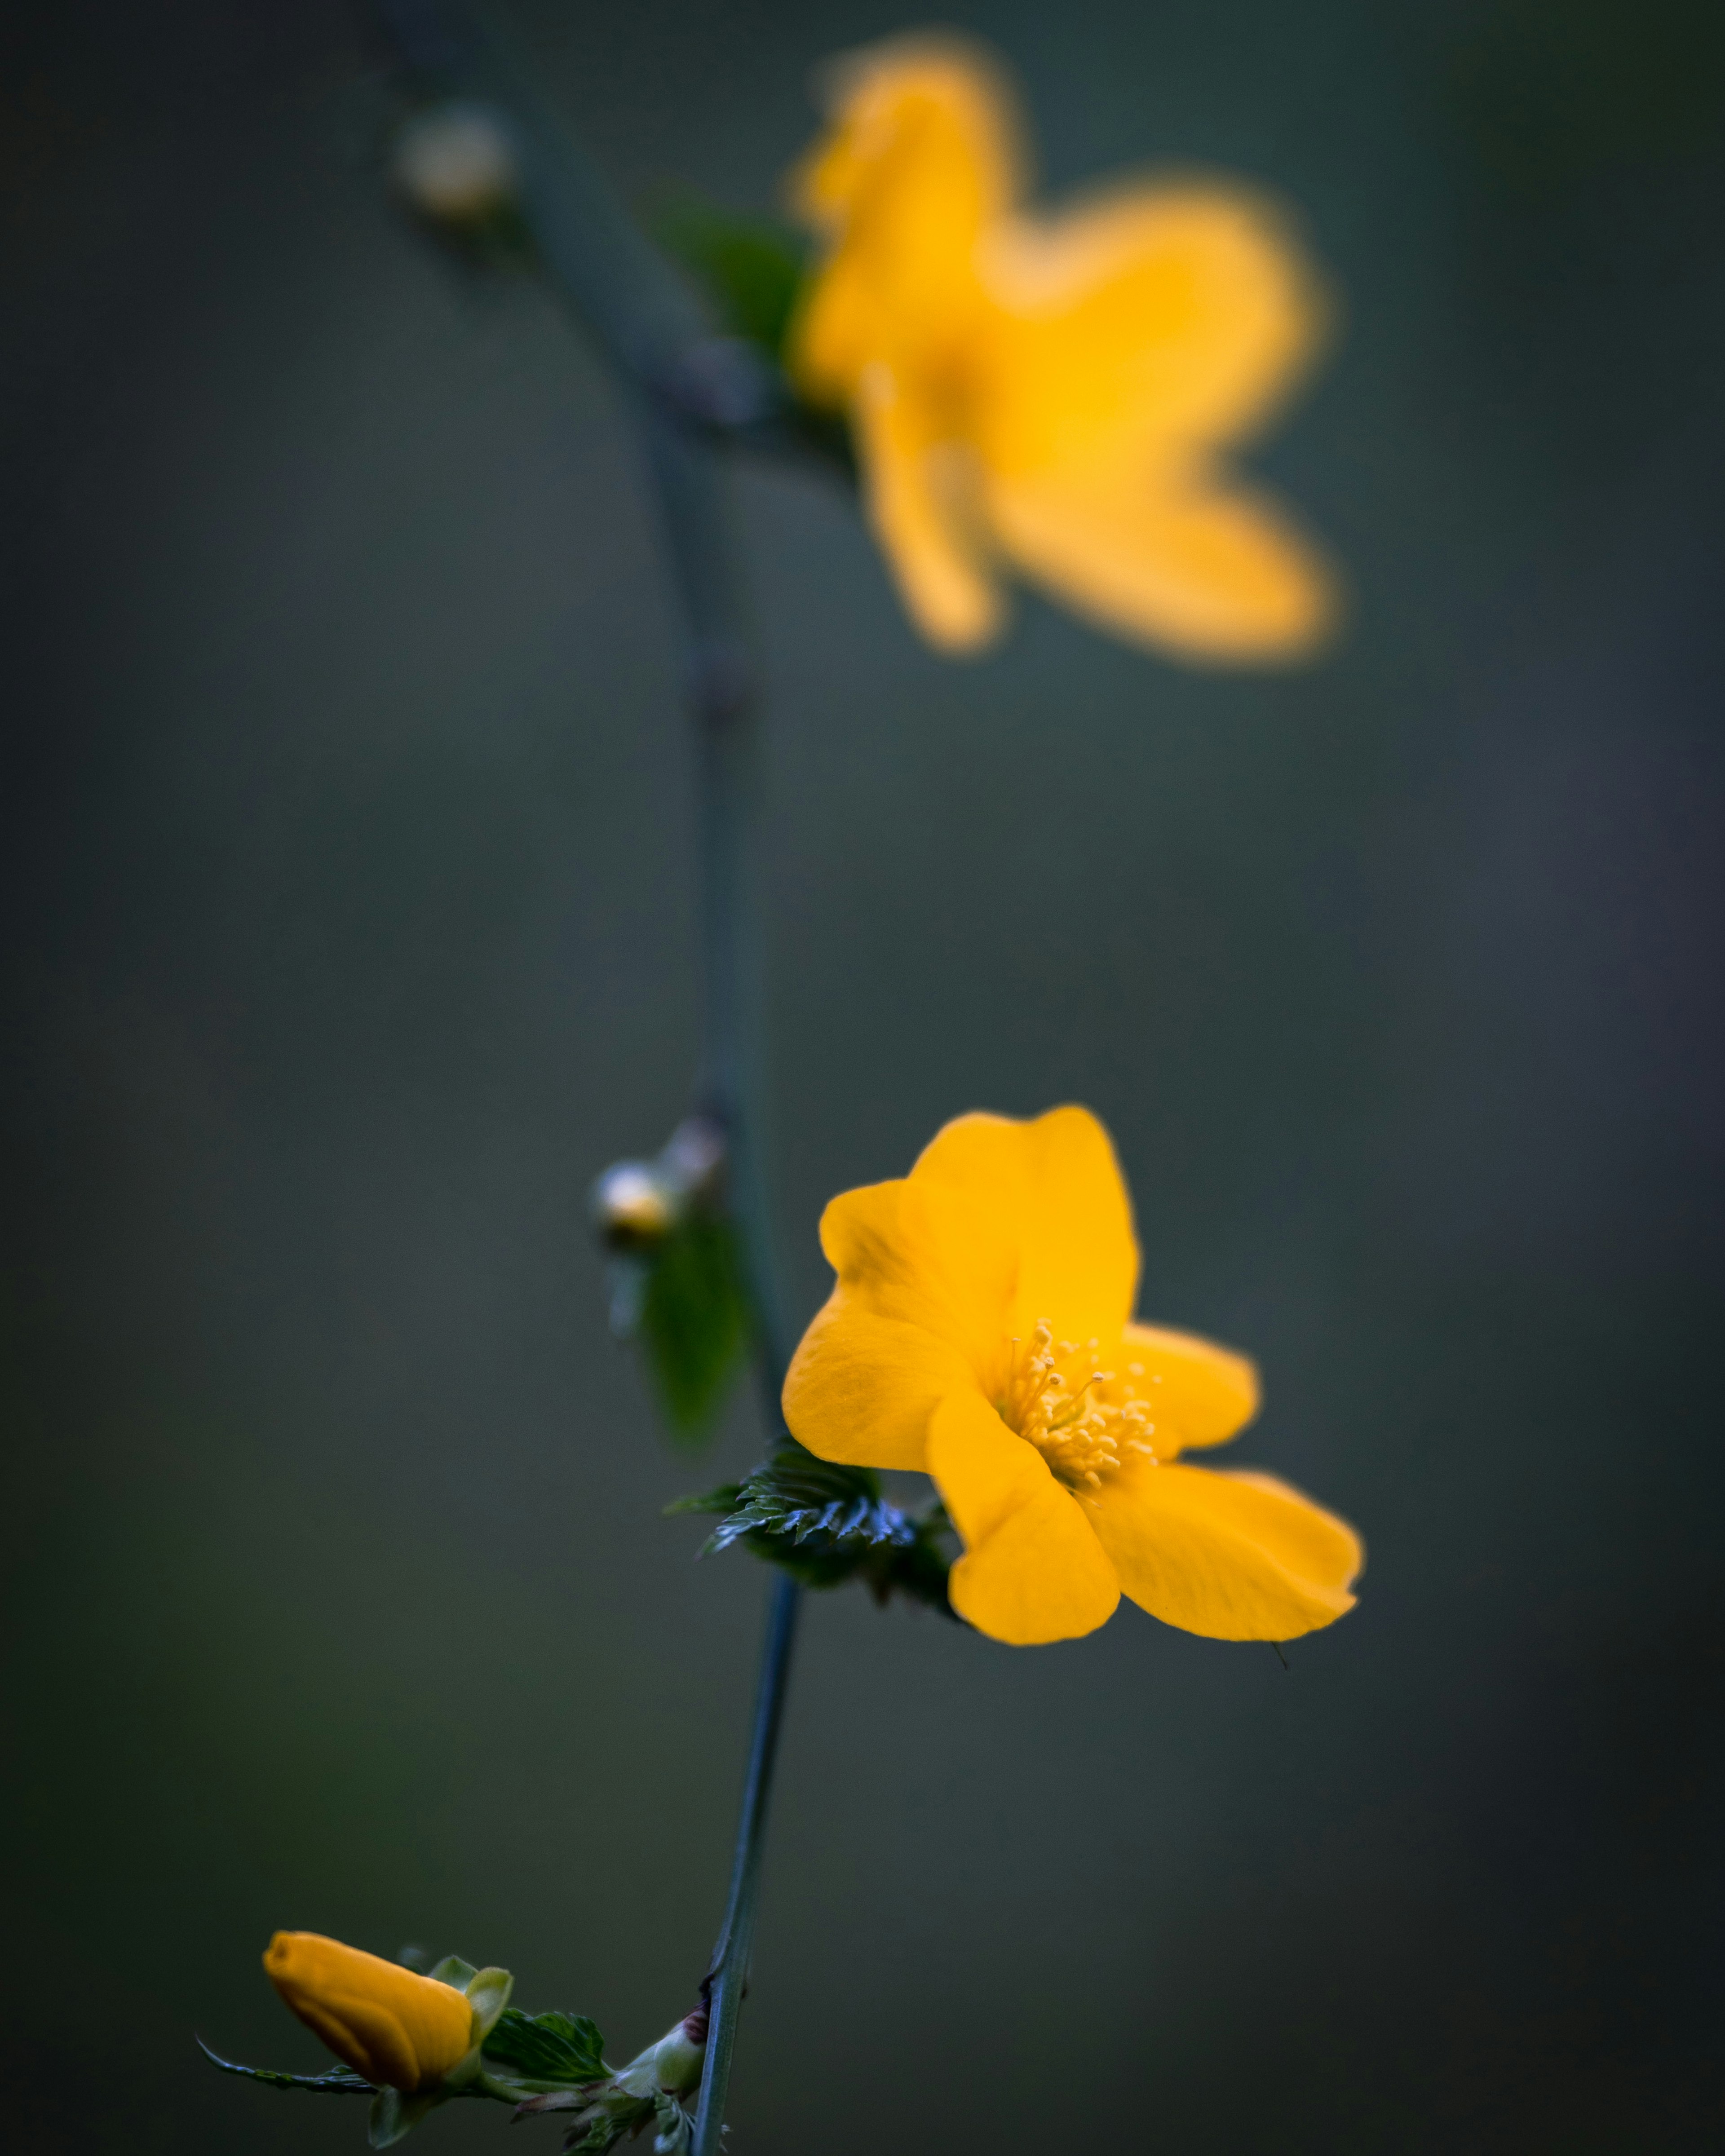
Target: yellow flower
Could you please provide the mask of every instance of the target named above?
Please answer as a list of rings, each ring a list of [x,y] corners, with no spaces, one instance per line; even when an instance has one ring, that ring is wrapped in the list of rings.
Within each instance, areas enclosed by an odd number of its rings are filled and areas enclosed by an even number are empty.
[[[1255,1472],[1215,1472],[1179,1463],[1185,1450],[1225,1441],[1254,1415],[1259,1398],[1255,1369],[1243,1357],[1194,1337],[1132,1322],[1139,1262],[1128,1196],[1105,1129],[1087,1110],[1066,1106],[1027,1122],[973,1113],[946,1125],[905,1178],[844,1193],[825,1209],[820,1238],[839,1281],[794,1356],[783,1398],[790,1430],[824,1460],[931,1474],[966,1547],[950,1578],[954,1609],[982,1632],[1020,1645],[1082,1635],[1107,1620],[1123,1591],[1154,1616],[1191,1632],[1230,1640],[1286,1640],[1327,1625],[1350,1609],[1363,1548],[1352,1529],[1282,1482]]]
[[[806,398],[848,412],[863,473],[868,514],[913,618],[932,643],[956,653],[983,647],[1003,625],[999,570],[1008,563],[1099,624],[1194,661],[1276,661],[1304,654],[1322,637],[1336,610],[1332,580],[1307,542],[1223,464],[1221,452],[1260,424],[1312,353],[1322,317],[1312,275],[1274,210],[1236,187],[1195,179],[1121,185],[1055,217],[1026,213],[1010,91],[980,52],[954,41],[910,37],[851,54],[833,70],[832,126],[792,179],[796,208],[828,241],[793,328],[788,364]]]
[[[317,1933],[277,1932],[264,1958],[264,1969],[285,2003],[348,2067],[375,2084],[410,2094],[428,2089],[443,2080],[467,2055],[476,2041],[475,2007],[462,1990]]]

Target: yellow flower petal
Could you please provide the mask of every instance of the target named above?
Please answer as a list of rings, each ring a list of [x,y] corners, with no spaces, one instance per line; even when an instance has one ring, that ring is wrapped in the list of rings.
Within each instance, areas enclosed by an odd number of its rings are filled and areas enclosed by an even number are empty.
[[[986,1390],[998,1384],[999,1360],[1014,1333],[1024,1337],[1045,1317],[1060,1337],[1118,1338],[1135,1291],[1138,1257],[1127,1194],[1106,1130],[1086,1109],[1068,1106],[1026,1122],[978,1112],[949,1122],[920,1156],[909,1178],[846,1192],[829,1204],[820,1225],[823,1249],[856,1306],[930,1332],[960,1348]]]
[[[989,1286],[999,1279],[997,1252],[1009,1254],[1008,1300],[1001,1312],[1007,1332],[1027,1338],[1039,1320],[1047,1319],[1058,1338],[1118,1337],[1135,1295],[1139,1260],[1128,1194],[1107,1132],[1087,1109],[1067,1105],[1024,1122],[978,1112],[948,1122],[921,1155],[909,1178],[906,1212],[930,1242],[950,1250],[968,1246],[990,1254]]]
[[[974,437],[983,461],[1001,478],[1102,472],[1124,459],[1140,467],[1158,449],[1237,440],[1286,389],[1316,346],[1323,312],[1308,273],[1268,208],[1230,190],[1157,186],[1130,188],[1056,218],[1015,218],[999,223],[984,239],[980,260],[985,289],[996,303],[981,370]]]
[[[1035,1449],[1010,1432],[980,1393],[963,1391],[944,1399],[932,1419],[928,1446],[928,1466],[967,1548],[950,1575],[949,1591],[955,1610],[978,1630],[1009,1645],[1034,1645],[1084,1635],[1108,1620],[1120,1599],[1115,1572],[1078,1502],[1051,1476]]]
[[[923,402],[907,392],[884,361],[876,361],[864,372],[854,406],[868,521],[891,567],[905,604],[922,633],[937,647],[955,654],[978,650],[995,638],[1004,620],[1004,605],[974,533],[974,511],[966,516],[967,468],[959,452],[938,442],[932,416]]]
[[[833,125],[788,181],[793,211],[835,244],[793,331],[790,365],[803,387],[843,394],[854,386],[862,335],[875,353],[881,350],[880,331],[896,325],[925,346],[963,316],[977,286],[972,260],[978,236],[1007,212],[1021,184],[1018,131],[1009,90],[984,53],[959,39],[922,36],[891,40],[843,57],[829,66]]]
[[[1124,1328],[1119,1359],[1140,1397],[1151,1403],[1153,1421],[1153,1445],[1158,1460],[1167,1463],[1189,1447],[1214,1445],[1231,1438],[1255,1415],[1260,1400],[1256,1367],[1245,1357],[1198,1336],[1133,1322]],[[1132,1364],[1142,1365],[1142,1375],[1132,1372]]]
[[[346,2064],[368,2081],[411,2093],[439,2082],[472,2048],[474,2014],[467,1998],[451,1987],[320,1934],[277,1932],[264,1957],[265,1969],[284,2002]]]
[[[973,1368],[990,1363],[1005,1332],[1017,1261],[1016,1245],[1003,1227],[971,1219],[943,1194],[915,1188],[907,1178],[843,1193],[827,1206],[819,1228],[823,1249],[839,1276],[835,1296],[844,1295],[847,1305],[925,1332],[956,1347]]]
[[[1221,492],[1200,475],[1175,484],[1146,472],[1117,467],[1080,476],[1060,475],[991,479],[987,490],[991,526],[1002,548],[1024,572],[1049,586],[1077,611],[1104,626],[1147,644],[1172,649],[1189,660],[1242,663],[1282,661],[1310,654],[1332,629],[1339,607],[1333,581],[1315,551],[1262,500],[1238,485]]]
[[[441,2076],[437,2073],[426,2074],[413,2043],[402,2020],[388,2007],[369,1999],[335,1992],[325,2001],[302,2000],[292,2009],[320,2035],[335,2054],[372,2082],[410,2092]]]
[[[957,1346],[921,1327],[876,1315],[841,1286],[812,1324],[792,1360],[782,1399],[788,1427],[799,1443],[824,1460],[888,1470],[921,1471],[926,1468],[926,1440],[930,1419],[941,1398],[975,1383],[970,1368]]]
[[[1363,1549],[1354,1531],[1294,1490],[1267,1476],[1135,1464],[1106,1481],[1086,1507],[1127,1594],[1160,1620],[1204,1636],[1231,1640],[1286,1640],[1327,1625],[1354,1605],[1348,1587],[1363,1563]]]

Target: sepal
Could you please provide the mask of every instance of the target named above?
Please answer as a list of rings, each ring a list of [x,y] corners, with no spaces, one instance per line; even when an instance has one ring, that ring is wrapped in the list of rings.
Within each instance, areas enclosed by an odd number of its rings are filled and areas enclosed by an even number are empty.
[[[275,2070],[262,2069],[223,2058],[199,2038],[193,2039],[206,2057],[218,2070],[278,2089],[296,2089],[316,2093],[374,2095],[374,2085],[341,2066],[319,2075],[307,2076]]]
[[[511,1972],[495,1966],[475,1972],[463,1988],[475,2014],[475,2046],[482,2046],[508,2006],[514,1981]]]
[[[655,2100],[655,2118],[657,2128],[653,2146],[656,2156],[687,2156],[692,2140],[693,2120],[680,2102],[668,2092],[660,2092]]]
[[[441,2090],[432,2090],[406,2096],[393,2087],[377,2089],[368,2115],[367,2138],[370,2147],[379,2151],[391,2147],[403,2138],[443,2098]]]

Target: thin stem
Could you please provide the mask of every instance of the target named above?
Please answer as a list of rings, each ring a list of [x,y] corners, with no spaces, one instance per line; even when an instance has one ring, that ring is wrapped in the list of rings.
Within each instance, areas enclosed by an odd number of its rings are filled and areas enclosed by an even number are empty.
[[[648,404],[642,418],[666,538],[689,630],[689,695],[696,726],[701,841],[705,1020],[701,1086],[705,1106],[726,1133],[728,1199],[755,1320],[757,1378],[768,1428],[781,1431],[786,1341],[760,1154],[761,927],[757,875],[760,803],[757,704],[746,644],[721,475],[712,449],[661,410]],[[719,2156],[737,2024],[747,1977],[772,1782],[802,1593],[781,1573],[772,1589],[726,1907],[710,1969],[710,2025],[691,2156]]]
[[[757,1686],[749,1753],[725,1917],[713,1954],[711,1974],[711,2017],[691,2156],[718,2156],[738,2015],[747,1984],[773,1775],[802,1595],[801,1591],[785,1574],[778,1573],[773,1586]]]
[[[714,444],[722,434],[770,441],[779,415],[772,374],[711,332],[680,280],[640,235],[570,132],[485,17],[441,0],[374,0],[382,25],[401,58],[429,86],[488,99],[505,114],[521,165],[523,212],[552,285],[611,363],[629,394],[684,621],[687,692],[696,736],[704,997],[700,1103],[726,1134],[727,1194],[754,1320],[757,1372],[763,1419],[775,1436],[783,1431],[780,1398],[788,1348],[762,1164],[762,924],[757,880],[759,851],[758,701],[725,485]],[[752,1938],[772,1784],[802,1594],[781,1573],[772,1589],[726,1907],[710,1970],[711,2015],[692,2156],[719,2156],[732,2056]]]
[[[781,1425],[779,1397],[788,1354],[759,1142],[762,1125],[762,932],[758,876],[761,802],[758,701],[722,473],[715,449],[655,402],[638,397],[636,407],[686,632],[686,687],[696,734],[704,1012],[699,1089],[702,1104],[726,1134],[728,1201],[740,1244],[754,1319],[762,1410],[770,1427]]]

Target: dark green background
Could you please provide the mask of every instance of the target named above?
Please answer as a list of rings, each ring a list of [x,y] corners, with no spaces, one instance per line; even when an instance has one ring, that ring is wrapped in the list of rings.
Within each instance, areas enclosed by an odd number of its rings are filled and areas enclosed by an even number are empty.
[[[735,2097],[737,2156],[1056,2147],[1264,2156],[1339,2151],[1697,2151],[1718,2145],[1721,1999],[1722,688],[1725,688],[1725,45],[1717,8],[1092,0],[949,9],[1021,71],[1049,185],[1164,159],[1221,167],[1286,191],[1345,295],[1345,336],[1260,462],[1348,567],[1352,633],[1332,660],[1287,677],[1190,674],[1102,639],[1034,600],[998,655],[953,665],[908,631],[851,504],[817,475],[751,473],[741,485],[769,682],[773,1169],[799,1320],[824,1292],[814,1224],[834,1190],[902,1170],[938,1123],[1071,1098],[1111,1124],[1133,1180],[1148,1315],[1215,1332],[1262,1360],[1269,1408],[1239,1456],[1285,1473],[1363,1523],[1368,1574],[1347,1622],[1290,1653],[1192,1640],[1127,1613],[1085,1643],[1018,1653],[856,1596],[814,1606],[802,1649]],[[401,1941],[517,1971],[521,1997],[593,2013],[620,2052],[689,2002],[717,1919],[764,1581],[743,1558],[696,1568],[699,1526],[658,1509],[757,1440],[740,1410],[712,1457],[675,1459],[607,1336],[588,1180],[608,1159],[655,1146],[683,1106],[696,1050],[691,819],[666,593],[613,390],[528,285],[474,281],[397,219],[379,183],[362,39],[336,0],[282,8],[67,1],[13,9],[0,35],[8,2143],[42,2152],[356,2150],[362,2114],[218,2080],[191,2033],[266,2064],[313,2064],[258,1967],[278,1925],[324,1929],[388,1953]],[[522,18],[556,91],[632,195],[676,179],[745,208],[809,137],[812,63],[905,18],[831,2],[535,1]],[[501,2114],[459,2109],[425,2130],[450,2151],[490,2148]]]

